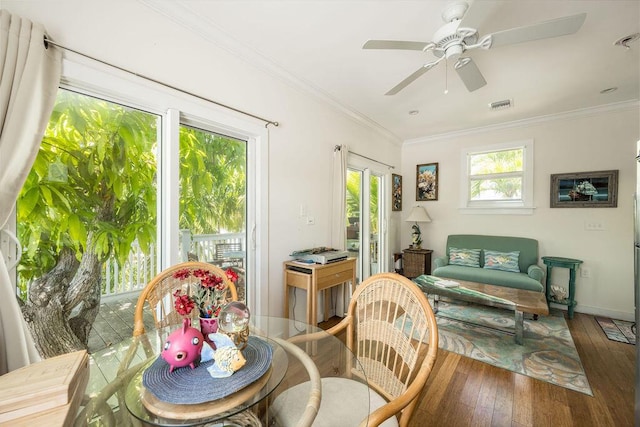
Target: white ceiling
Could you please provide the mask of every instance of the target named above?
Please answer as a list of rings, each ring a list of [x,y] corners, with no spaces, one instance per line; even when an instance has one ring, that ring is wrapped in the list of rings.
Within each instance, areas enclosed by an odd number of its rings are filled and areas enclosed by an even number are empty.
[[[627,49],[613,44],[618,39],[640,31],[640,1],[566,1],[497,1],[477,0],[471,7],[491,11],[478,29],[481,36],[493,32],[584,12],[588,14],[583,26],[576,34],[486,50],[477,49],[466,53],[476,62],[488,85],[469,93],[453,69],[453,65],[442,62],[394,96],[385,96],[386,92],[434,57],[429,52],[390,50],[363,50],[362,45],[369,39],[430,41],[435,31],[444,23],[440,15],[449,1],[440,0],[422,1],[379,0],[375,1],[255,1],[140,0],[145,4],[261,68],[284,78],[367,123],[402,140],[410,140],[501,123],[631,101],[640,100],[640,40]],[[511,98],[514,106],[509,110],[489,111],[488,103]],[[615,92],[600,95],[601,89],[617,87]],[[409,110],[419,110],[419,115],[408,115]]]

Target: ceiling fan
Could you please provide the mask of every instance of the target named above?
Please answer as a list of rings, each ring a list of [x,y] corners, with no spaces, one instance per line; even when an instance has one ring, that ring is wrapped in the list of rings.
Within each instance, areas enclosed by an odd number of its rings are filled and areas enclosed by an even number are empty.
[[[428,52],[432,52],[436,59],[426,63],[386,93],[385,95],[394,95],[424,74],[444,59],[455,61],[454,68],[465,85],[468,91],[472,92],[486,85],[486,81],[471,57],[461,55],[470,50],[481,48],[486,50],[501,46],[572,34],[578,31],[586,19],[586,13],[577,14],[525,26],[518,27],[489,34],[480,37],[479,32],[476,28],[489,13],[491,9],[477,0],[471,9],[466,2],[456,2],[445,8],[441,17],[446,23],[435,32],[431,42],[384,40],[369,40],[363,45],[363,49],[381,49],[414,50]]]

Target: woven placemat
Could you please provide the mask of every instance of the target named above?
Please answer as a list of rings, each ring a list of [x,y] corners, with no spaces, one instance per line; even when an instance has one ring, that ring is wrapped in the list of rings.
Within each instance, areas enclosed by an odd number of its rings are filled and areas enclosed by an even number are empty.
[[[188,366],[176,369],[170,373],[170,365],[159,356],[144,372],[142,380],[145,388],[160,400],[176,404],[198,404],[220,399],[232,394],[262,377],[270,367],[273,353],[273,349],[270,344],[258,337],[249,337],[247,347],[242,351],[247,363],[238,371],[226,378],[212,378],[206,369],[215,362],[209,361],[201,364],[193,370]]]

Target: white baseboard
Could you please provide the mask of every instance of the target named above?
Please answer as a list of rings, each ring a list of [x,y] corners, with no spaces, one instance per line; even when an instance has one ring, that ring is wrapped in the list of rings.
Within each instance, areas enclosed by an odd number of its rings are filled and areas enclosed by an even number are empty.
[[[610,310],[604,309],[600,307],[595,307],[579,305],[573,310],[576,312],[592,315],[596,316],[607,317],[614,319],[630,321],[632,322],[635,321],[635,312],[625,312],[614,310]],[[567,307],[563,305],[559,305],[552,303],[551,304],[552,307],[561,309],[567,312]]]

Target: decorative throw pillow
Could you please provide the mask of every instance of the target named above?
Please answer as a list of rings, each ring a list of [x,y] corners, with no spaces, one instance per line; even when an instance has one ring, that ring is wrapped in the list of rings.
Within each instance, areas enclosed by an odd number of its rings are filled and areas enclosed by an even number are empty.
[[[484,250],[484,268],[500,270],[512,272],[520,272],[519,265],[519,251],[507,252],[501,252],[488,250]]]
[[[451,247],[449,249],[449,264],[459,265],[471,267],[480,267],[480,249],[462,249]]]

